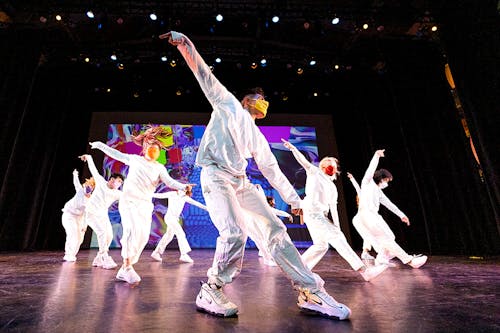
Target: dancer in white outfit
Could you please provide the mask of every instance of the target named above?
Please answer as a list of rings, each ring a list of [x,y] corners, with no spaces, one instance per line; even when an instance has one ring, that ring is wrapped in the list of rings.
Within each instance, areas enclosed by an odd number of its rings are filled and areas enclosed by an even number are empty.
[[[143,156],[123,153],[100,142],[89,143],[93,149],[99,149],[112,158],[129,166],[127,178],[123,186],[123,193],[119,203],[119,209],[123,231],[121,240],[123,264],[116,276],[117,279],[132,284],[139,283],[141,279],[132,266],[138,262],[140,256],[149,239],[151,224],[151,218],[153,210],[152,196],[161,180],[170,188],[180,190],[185,190],[187,194],[191,196],[191,185],[180,183],[171,178],[164,166],[157,161],[160,154],[160,147],[164,146],[157,137],[165,136],[166,134],[161,127],[153,127],[134,138],[134,142],[143,148],[142,152]]]
[[[158,193],[153,194],[153,198],[168,199],[168,205],[167,212],[164,217],[164,220],[167,226],[166,232],[159,242],[155,250],[152,252],[151,257],[156,260],[161,262],[162,258],[161,256],[164,252],[166,247],[172,240],[175,234],[181,255],[179,260],[184,262],[191,263],[193,262],[192,258],[187,254],[192,250],[188,242],[184,231],[179,222],[179,219],[185,204],[188,203],[204,210],[207,210],[206,206],[198,202],[186,195],[184,191],[168,191],[170,192]]]
[[[389,260],[395,257],[414,268],[420,268],[427,260],[427,256],[413,256],[406,253],[395,241],[394,235],[382,217],[378,214],[379,208],[381,203],[399,217],[403,222],[409,226],[410,222],[406,215],[397,208],[385,195],[382,190],[387,187],[389,182],[393,179],[392,175],[385,169],[376,170],[380,157],[384,157],[384,150],[377,150],[375,153],[363,178],[359,198],[359,205],[358,212],[353,219],[353,224],[356,229],[363,239],[368,241],[373,247],[378,254],[375,263],[388,263]]]
[[[254,240],[258,239],[293,283],[299,291],[298,306],[302,309],[312,311],[341,320],[349,317],[350,309],[332,298],[323,288],[324,282],[318,275],[311,272],[303,263],[298,252],[287,233],[284,224],[276,217],[263,197],[246,176],[247,158],[253,157],[260,170],[274,188],[277,189],[284,201],[291,205],[293,214],[300,212],[300,199],[293,187],[281,171],[267,141],[256,125],[254,120],[265,117],[268,104],[261,89],[256,89],[239,101],[218,81],[201,57],[190,40],[183,33],[171,32],[160,36],[176,46],[194,74],[213,109],[210,121],[201,140],[196,160],[197,164],[202,167],[200,179],[203,193],[210,217],[219,232],[213,264],[208,271],[208,282],[202,284],[201,289],[196,299],[198,309],[219,316],[228,316],[237,315],[238,307],[228,300],[222,290],[223,285],[231,282],[233,275],[238,269],[247,235]],[[245,217],[246,213],[260,215],[258,225],[255,219]]]
[[[318,167],[309,162],[301,152],[289,142],[282,139],[284,146],[290,150],[296,159],[306,172],[307,176],[305,190],[306,195],[304,199],[303,211],[304,211],[303,219],[309,230],[313,243],[302,255],[302,259],[311,270],[316,265],[328,251],[330,245],[335,248],[340,255],[348,262],[355,271],[359,272],[364,279],[368,281],[374,278],[384,271],[387,267],[384,265],[366,267],[362,261],[349,245],[343,232],[341,231],[337,208],[337,202],[338,194],[336,186],[333,182],[338,172],[338,162],[336,158],[330,157],[326,157],[321,160]],[[328,213],[331,213],[333,221],[328,218]]]
[[[85,219],[85,207],[95,187],[95,183],[93,178],[87,179],[84,184],[80,184],[78,171],[75,169],[73,172],[73,183],[76,193],[64,206],[62,210],[62,224],[66,233],[65,254],[62,260],[72,262],[76,261],[76,256],[83,241],[87,226]]]
[[[91,227],[96,234],[99,248],[98,253],[93,261],[92,266],[99,267],[106,269],[112,269],[118,266],[108,253],[113,237],[113,232],[111,223],[109,219],[108,210],[112,203],[120,199],[122,193],[119,189],[123,183],[124,178],[121,174],[113,173],[107,182],[99,173],[93,161],[92,156],[88,155],[81,155],[80,159],[86,162],[96,184],[92,196],[89,200],[85,212],[86,223]]]

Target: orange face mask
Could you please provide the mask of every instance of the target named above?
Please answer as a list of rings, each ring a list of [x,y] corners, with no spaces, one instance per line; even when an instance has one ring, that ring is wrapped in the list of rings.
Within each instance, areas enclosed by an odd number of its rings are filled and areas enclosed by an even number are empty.
[[[158,147],[156,146],[149,146],[146,150],[145,155],[146,155],[148,159],[155,161],[159,158],[160,154],[160,151]]]

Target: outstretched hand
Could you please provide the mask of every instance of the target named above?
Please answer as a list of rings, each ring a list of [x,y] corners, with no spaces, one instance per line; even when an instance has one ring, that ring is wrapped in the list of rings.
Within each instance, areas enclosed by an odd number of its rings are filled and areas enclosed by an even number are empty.
[[[377,150],[376,153],[379,157],[384,157],[385,155],[384,156],[385,149],[380,149],[382,150]]]
[[[353,175],[349,172],[347,172],[347,177],[350,179],[354,178],[353,177]]]
[[[288,141],[282,138],[281,137],[281,141],[282,141],[284,146],[289,149],[291,150],[294,146]]]
[[[172,32],[168,32],[168,33],[163,34],[158,37],[161,39],[168,39],[168,42],[173,45],[176,46],[180,44],[181,44],[182,40],[180,39],[174,39],[172,35]]]
[[[197,185],[195,184],[186,184],[185,190],[185,194],[190,197],[192,197],[192,188]]]
[[[405,216],[401,218],[402,222],[404,222],[404,223],[408,225],[406,226],[410,226],[410,222],[408,218],[408,217]]]
[[[89,156],[85,154],[77,157],[79,158],[79,159],[85,162],[87,161],[87,156]]]

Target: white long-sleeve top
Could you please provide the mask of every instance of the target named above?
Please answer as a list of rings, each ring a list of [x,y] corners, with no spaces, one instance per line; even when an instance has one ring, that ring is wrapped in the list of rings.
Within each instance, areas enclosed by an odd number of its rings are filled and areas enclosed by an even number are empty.
[[[171,178],[164,166],[156,161],[149,161],[139,155],[123,153],[100,142],[95,142],[92,146],[102,151],[108,156],[129,166],[129,171],[123,186],[123,190],[122,199],[129,198],[151,202],[153,193],[155,192],[156,188],[160,181],[164,183],[172,189],[181,190],[185,189],[185,185]]]
[[[244,176],[247,165],[247,158],[253,157],[263,175],[279,193],[283,200],[295,208],[300,208],[300,198],[293,187],[280,169],[277,160],[271,151],[267,141],[256,125],[254,120],[246,109],[245,110],[235,96],[228,91],[216,78],[195,48],[192,42],[183,34],[172,31],[172,39],[181,42],[177,47],[195,76],[202,90],[213,108],[212,114],[201,141],[196,160],[197,165],[202,166],[214,165],[234,176]]]
[[[359,196],[361,189],[360,185],[358,183],[354,177],[350,177],[349,179],[351,182],[356,191],[357,195]]]
[[[206,211],[207,210],[206,206],[193,199],[186,195],[184,191],[168,191],[170,192],[154,193],[153,196],[155,198],[164,199],[168,199],[168,207],[167,212],[165,215],[165,219],[169,218],[172,219],[178,219],[181,214],[184,207],[185,203],[188,203],[202,209]]]
[[[84,188],[80,183],[78,177],[78,173],[74,172],[73,175],[73,183],[75,190],[75,194],[64,206],[62,210],[63,212],[68,213],[79,216],[83,214],[85,210],[88,199],[85,195]]]
[[[109,206],[114,202],[120,199],[122,192],[117,189],[113,189],[109,188],[107,182],[104,177],[101,176],[97,169],[93,160],[92,156],[86,154],[86,161],[89,169],[95,182],[95,187],[93,192],[87,203],[86,211],[94,214],[98,214],[107,213]]]
[[[307,175],[305,189],[306,195],[304,199],[303,207],[305,211],[320,212],[327,214],[330,210],[334,223],[339,226],[339,219],[337,207],[338,195],[337,189],[331,178],[323,172],[319,168],[308,161],[305,157],[295,146],[291,145],[290,149],[292,153],[301,166],[305,169]]]
[[[390,201],[373,179],[374,174],[378,165],[380,157],[375,153],[363,178],[359,195],[359,210],[367,210],[373,213],[378,213],[380,205],[381,204],[386,207],[396,215],[401,218],[406,216],[397,206]]]

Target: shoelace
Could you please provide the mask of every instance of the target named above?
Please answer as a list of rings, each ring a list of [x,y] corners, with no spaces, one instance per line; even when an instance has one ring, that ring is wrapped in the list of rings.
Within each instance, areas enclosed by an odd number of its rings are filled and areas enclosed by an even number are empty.
[[[222,293],[222,288],[221,288],[216,285],[208,284],[213,296],[216,298],[217,303],[222,304],[228,303],[229,302],[227,298],[223,292]],[[216,288],[215,290],[212,286],[215,286]]]

